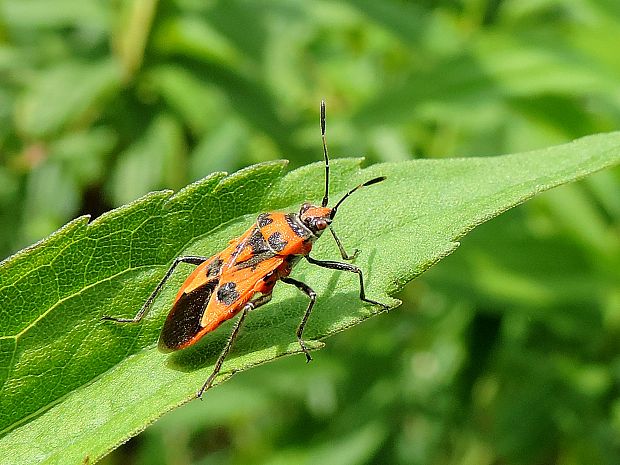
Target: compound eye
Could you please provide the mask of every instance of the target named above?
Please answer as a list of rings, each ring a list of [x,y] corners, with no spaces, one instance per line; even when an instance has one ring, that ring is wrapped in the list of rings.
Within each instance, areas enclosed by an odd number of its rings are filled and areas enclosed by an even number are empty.
[[[315,221],[315,225],[318,231],[319,230],[323,230],[327,228],[328,227],[328,223],[326,220],[322,219],[319,219]]]

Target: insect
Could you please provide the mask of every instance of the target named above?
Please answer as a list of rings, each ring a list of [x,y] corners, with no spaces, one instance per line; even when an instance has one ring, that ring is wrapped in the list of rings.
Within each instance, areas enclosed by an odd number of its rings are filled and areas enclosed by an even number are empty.
[[[325,176],[324,196],[320,207],[305,202],[296,213],[273,212],[260,214],[254,225],[238,238],[230,241],[229,246],[212,257],[192,256],[178,256],[137,314],[131,319],[105,316],[101,319],[124,323],[137,323],[145,316],[168,279],[181,262],[197,266],[179,289],[161,332],[158,345],[160,350],[166,352],[179,350],[190,346],[224,322],[241,313],[222,352],[216,362],[212,373],[197,393],[198,398],[210,388],[233,344],[248,313],[270,301],[275,284],[279,281],[296,287],[310,299],[296,333],[299,344],[308,362],[313,360],[303,339],[303,332],[316,301],[316,293],[310,286],[289,276],[293,268],[302,258],[315,265],[325,268],[356,273],[359,278],[359,298],[366,303],[380,306],[387,310],[388,305],[366,298],[363,274],[360,268],[349,263],[314,259],[309,255],[316,240],[328,229],[335,241],[343,260],[351,261],[358,255],[359,249],[349,256],[331,225],[341,204],[358,189],[383,181],[385,177],[377,177],[359,185],[348,192],[331,208],[327,206],[329,199],[329,159],[325,135],[325,102],[321,101],[320,122],[324,156]]]

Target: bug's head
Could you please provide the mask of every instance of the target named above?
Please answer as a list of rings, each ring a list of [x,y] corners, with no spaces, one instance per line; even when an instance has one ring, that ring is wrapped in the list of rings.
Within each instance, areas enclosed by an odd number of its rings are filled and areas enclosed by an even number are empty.
[[[316,236],[320,236],[323,231],[329,227],[333,219],[331,215],[332,209],[325,207],[319,207],[306,202],[301,207],[299,214],[299,216],[304,225]]]

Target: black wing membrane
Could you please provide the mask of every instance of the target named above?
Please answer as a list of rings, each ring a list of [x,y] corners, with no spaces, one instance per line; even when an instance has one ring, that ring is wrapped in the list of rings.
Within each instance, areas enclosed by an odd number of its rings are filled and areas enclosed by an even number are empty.
[[[158,347],[161,351],[166,352],[178,350],[190,344],[199,334],[202,328],[200,323],[204,312],[214,291],[219,281],[218,279],[212,279],[188,293],[184,293],[176,302],[172,308],[164,324],[159,340]]]

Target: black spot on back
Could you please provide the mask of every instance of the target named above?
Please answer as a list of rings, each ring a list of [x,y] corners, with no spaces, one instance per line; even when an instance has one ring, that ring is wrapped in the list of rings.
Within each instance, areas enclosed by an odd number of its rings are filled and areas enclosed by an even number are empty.
[[[255,230],[249,239],[249,243],[252,249],[252,253],[256,255],[262,254],[270,251],[270,250],[264,238],[259,229],[255,229]]]
[[[160,350],[165,351],[176,350],[192,340],[202,328],[200,324],[202,317],[218,281],[213,279],[200,286],[188,293],[184,293],[176,302],[172,308],[165,322],[161,332],[158,345]]]
[[[232,282],[223,283],[219,288],[217,292],[217,297],[218,301],[226,305],[230,305],[234,303],[241,295],[236,291],[236,283]]]
[[[275,251],[278,252],[282,251],[286,246],[287,245],[287,241],[285,241],[282,237],[281,233],[277,232],[274,232],[268,239],[269,246]]]
[[[213,261],[207,268],[207,277],[211,277],[219,275],[223,262],[222,260],[218,258]]]
[[[257,223],[260,228],[262,228],[269,224],[270,224],[274,221],[273,220],[268,213],[261,213],[257,218]]]
[[[266,260],[271,258],[275,256],[275,253],[270,250],[260,254],[254,255],[250,258],[246,260],[241,262],[237,262],[236,265],[239,269],[250,268],[256,269],[257,265]]]

